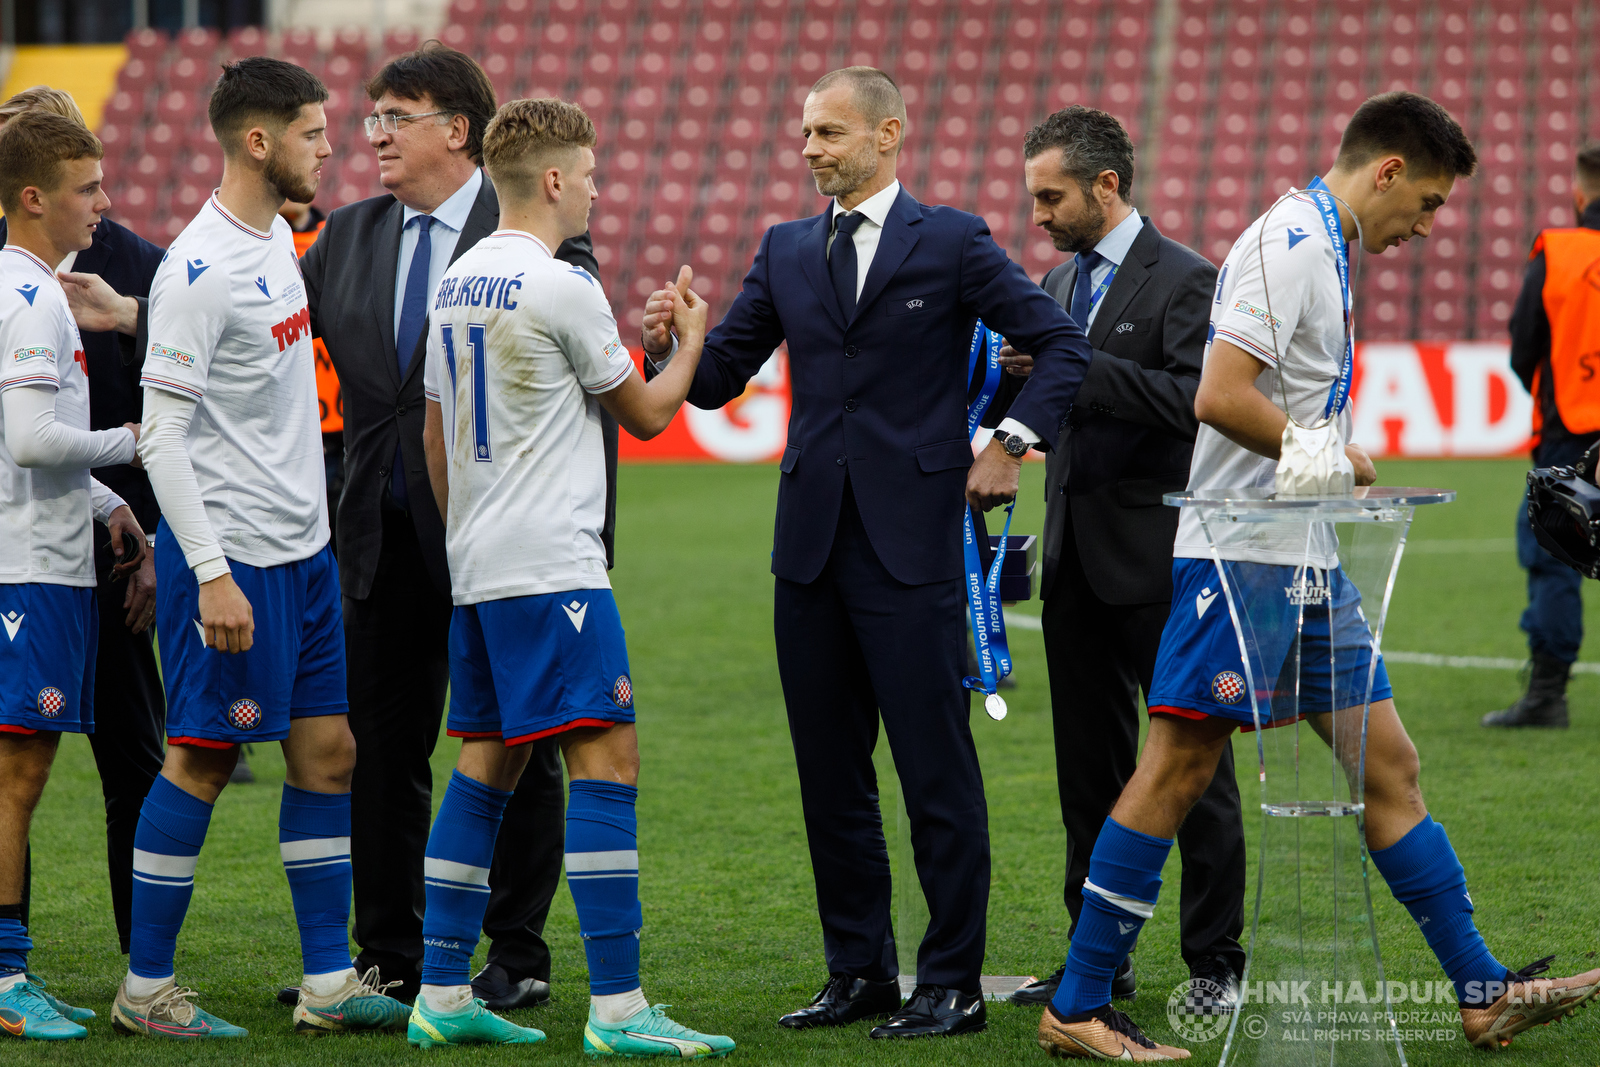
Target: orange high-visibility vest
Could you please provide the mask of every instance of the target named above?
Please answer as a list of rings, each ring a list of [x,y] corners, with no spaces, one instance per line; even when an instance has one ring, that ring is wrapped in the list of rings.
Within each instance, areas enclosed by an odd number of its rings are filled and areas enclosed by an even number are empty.
[[[1551,330],[1550,364],[1555,402],[1564,425],[1575,435],[1600,431],[1600,230],[1581,228],[1544,229],[1534,244],[1533,253],[1544,252],[1546,268],[1543,299]]]
[[[318,338],[314,342],[317,387],[322,433],[342,432],[343,424],[341,387],[328,352],[322,340]],[[302,258],[314,242],[326,222],[321,222],[312,230],[293,233],[296,255]]]

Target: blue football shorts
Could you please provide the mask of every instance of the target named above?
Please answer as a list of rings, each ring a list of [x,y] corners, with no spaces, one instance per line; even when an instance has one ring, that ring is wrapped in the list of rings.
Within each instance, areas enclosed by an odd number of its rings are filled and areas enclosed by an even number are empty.
[[[198,604],[198,585],[171,530],[163,519],[156,530],[157,620],[163,676],[168,699],[167,730],[170,742],[221,748],[244,742],[286,739],[291,719],[348,713],[341,597],[336,562],[328,545],[307,559],[261,568],[229,560],[232,577],[250,603],[255,625],[252,648],[242,653],[224,653],[205,646]]]
[[[487,601],[454,607],[449,640],[451,687],[448,734],[465,738],[501,738],[506,745],[520,744],[579,727],[604,727],[634,721],[633,697],[624,633],[611,589],[583,589],[572,591]]]
[[[0,641],[0,732],[27,734],[42,732],[92,733],[95,664],[98,636],[98,615],[94,589],[42,583],[0,584],[0,618],[5,640]]]
[[[1255,721],[1246,679],[1255,680],[1259,710],[1266,726],[1284,725],[1300,717],[1364,704],[1372,661],[1370,635],[1357,589],[1340,568],[1322,569],[1224,560],[1235,601],[1249,603],[1251,672],[1245,671],[1237,635],[1213,560],[1177,558],[1173,565],[1174,598],[1162,638],[1147,703],[1150,713],[1197,719],[1212,716],[1234,720],[1253,730]],[[1393,696],[1381,655],[1372,679],[1371,701],[1377,702]],[[1300,633],[1298,662],[1294,655],[1296,630]]]

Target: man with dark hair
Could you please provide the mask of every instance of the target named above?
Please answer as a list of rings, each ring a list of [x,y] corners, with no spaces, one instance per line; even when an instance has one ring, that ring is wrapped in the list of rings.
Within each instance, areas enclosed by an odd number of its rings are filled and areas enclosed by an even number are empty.
[[[1366,636],[1358,592],[1343,572],[1332,540],[1245,524],[1204,531],[1192,509],[1182,510],[1174,549],[1173,598],[1148,699],[1150,729],[1137,768],[1100,831],[1085,884],[1083,910],[1057,993],[1041,1018],[1037,1041],[1053,1054],[1073,1058],[1154,1061],[1188,1059],[1188,1050],[1157,1044],[1110,1004],[1112,977],[1155,909],[1164,866],[1180,823],[1215,777],[1221,752],[1242,725],[1254,725],[1252,707],[1228,678],[1247,677],[1229,611],[1211,609],[1221,566],[1236,586],[1276,589],[1314,582],[1326,591],[1332,618],[1296,648],[1298,677],[1328,679],[1319,690],[1303,690],[1297,709],[1362,786],[1364,839],[1375,868],[1414,919],[1454,986],[1466,1039],[1477,1047],[1501,1047],[1530,1027],[1558,1021],[1600,992],[1600,968],[1571,978],[1542,978],[1548,959],[1511,972],[1495,958],[1476,929],[1465,873],[1444,830],[1428,813],[1419,784],[1420,760],[1397,712],[1385,667],[1363,640],[1346,645],[1335,637],[1342,630]],[[1195,492],[1273,485],[1287,422],[1333,425],[1358,485],[1373,485],[1377,474],[1366,452],[1348,439],[1353,419],[1348,404],[1353,355],[1348,309],[1349,239],[1371,255],[1432,231],[1436,211],[1477,162],[1471,143],[1444,109],[1420,96],[1390,93],[1361,105],[1332,170],[1282,199],[1237,239],[1219,276],[1195,410],[1200,422],[1188,485]]]
[[[1600,259],[1600,143],[1578,152],[1572,190],[1577,227],[1544,229],[1535,241],[1510,323],[1512,367],[1535,400],[1540,414],[1540,429],[1532,457],[1535,467],[1574,465],[1600,437],[1600,389],[1594,381],[1594,354],[1600,347],[1600,302],[1591,265]],[[1486,714],[1482,726],[1567,728],[1569,719],[1566,691],[1572,663],[1576,660],[1583,640],[1581,574],[1559,561],[1539,545],[1529,523],[1526,489],[1516,519],[1517,559],[1527,573],[1528,603],[1519,623],[1528,636],[1531,665],[1526,693],[1508,708]]]
[[[96,522],[93,527],[98,625],[95,659],[96,676],[117,681],[97,687],[94,694],[95,731],[89,737],[105,800],[107,852],[112,910],[122,953],[129,948],[133,845],[140,807],[162,764],[165,705],[153,642],[156,577],[152,552],[120,582],[109,528]],[[147,327],[148,291],[164,251],[103,215],[87,249],[71,252],[56,267],[81,334],[90,388],[90,429],[113,430],[140,418],[139,366],[142,347],[137,339]],[[91,475],[126,501],[151,540],[160,514],[145,473],[129,464],[96,468]],[[69,93],[41,85],[26,89],[0,105],[0,121],[37,109],[84,124]],[[25,875],[22,908],[24,923],[28,914],[30,881]],[[0,245],[10,239],[9,221],[0,217]]]
[[[1094,350],[1090,370],[1049,458],[1043,535],[1042,620],[1049,668],[1061,814],[1068,835],[1064,899],[1076,931],[1090,859],[1105,815],[1133,773],[1137,758],[1139,690],[1149,693],[1162,631],[1172,599],[1171,564],[1178,512],[1161,505],[1162,494],[1185,486],[1198,423],[1193,410],[1217,269],[1197,253],[1165,237],[1132,207],[1135,149],[1120,121],[1106,112],[1075,105],[1050,115],[1024,137],[1025,180],[1033,201],[1033,219],[1073,261],[1050,270],[1041,284],[1083,327]],[[1245,962],[1240,942],[1245,888],[1245,844],[1231,750],[1224,750],[1215,777],[1178,835],[1183,858],[1182,955],[1193,977],[1209,979],[1219,990],[1232,990]],[[1062,979],[1060,971],[1014,992],[1013,1003],[1049,1003]],[[1112,995],[1129,999],[1135,991],[1132,956],[1119,963]],[[1025,372],[1029,357],[1003,351],[1002,360]]]
[[[772,567],[777,657],[798,769],[829,979],[811,1003],[779,1019],[786,1028],[841,1026],[889,1014],[872,1039],[968,1034],[987,1026],[981,982],[990,867],[986,804],[962,680],[966,660],[963,505],[986,510],[1015,497],[1023,456],[1032,444],[1048,450],[1090,364],[1090,349],[1079,327],[995,245],[981,217],[916,201],[894,176],[905,131],[904,102],[874,105],[873,86],[900,95],[888,75],[855,69],[819,79],[803,106],[804,159],[820,193],[834,198],[823,214],[769,228],[729,313],[707,339],[688,399],[699,408],[718,408],[737,398],[779,344],[788,342],[796,402],[780,482]],[[917,986],[902,1006],[890,912],[891,888],[872,756],[880,724],[895,756],[915,843],[917,873],[932,917],[918,954]],[[975,461],[966,422],[973,323],[977,319],[1037,356],[1033,374]],[[672,294],[662,289],[647,304],[643,342],[656,367],[669,358]]]
[[[404,1027],[406,1006],[382,994],[375,969],[358,977],[348,957],[350,778],[357,752],[348,725],[338,579],[329,543],[308,310],[288,224],[277,213],[285,199],[311,200],[328,155],[323,85],[301,67],[269,57],[250,57],[224,68],[209,111],[225,159],[220,187],[173,244],[152,286],[141,457],[163,510],[157,535],[158,625],[169,708],[167,761],[145,800],[135,841],[133,921],[129,970],[113,1001],[113,1024],[127,1032],[183,1039],[241,1038],[245,1031],[198,1008],[174,978],[176,942],[192,895],[198,857],[212,814],[244,741],[281,741],[286,765],[278,840],[299,928],[304,976],[293,1019],[297,1030],[320,1033]]]
[[[146,553],[142,529],[123,500],[91,476],[91,468],[131,462],[139,430],[137,423],[94,432],[90,428],[89,388],[81,342],[54,265],[88,246],[109,202],[101,187],[101,144],[82,124],[56,114],[31,110],[11,119],[0,133],[0,206],[11,223],[6,247],[0,251],[0,618],[7,638],[0,646],[0,1021],[6,1034],[24,1039],[61,1040],[86,1037],[81,1021],[95,1014],[54,1000],[28,972],[29,928],[21,906],[30,821],[46,784],[62,732],[93,733],[95,643],[98,631],[91,529],[96,520],[107,525],[117,543],[128,537],[136,549],[119,574],[135,569]]]
[[[351,725],[361,754],[353,784],[354,935],[362,966],[376,966],[408,1001],[417,992],[422,959],[423,861],[432,813],[430,756],[438,739],[449,675],[450,583],[443,522],[428,487],[423,446],[423,371],[428,297],[450,263],[497,228],[498,194],[480,168],[482,138],[497,106],[489,78],[470,57],[434,41],[383,66],[366,87],[373,106],[365,126],[387,194],[334,210],[303,260],[313,334],[325,342],[340,381],[344,408],[345,484],[336,521],[350,681]],[[564,793],[558,744],[540,740],[509,804],[506,831],[497,839],[485,930],[494,941],[474,990],[494,1010],[540,1002],[549,996],[550,953],[540,935],[561,874]],[[555,256],[599,277],[587,234],[562,243]],[[608,420],[608,487],[614,486],[616,426]],[[610,556],[615,494],[608,492],[605,542]]]

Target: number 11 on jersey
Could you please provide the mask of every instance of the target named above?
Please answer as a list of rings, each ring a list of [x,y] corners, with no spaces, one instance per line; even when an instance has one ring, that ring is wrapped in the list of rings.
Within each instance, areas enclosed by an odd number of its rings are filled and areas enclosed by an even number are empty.
[[[486,324],[468,323],[467,328],[467,342],[471,364],[472,416],[475,460],[479,462],[492,462],[492,454],[487,409],[486,365]],[[441,324],[441,337],[453,392],[457,379],[452,324]]]

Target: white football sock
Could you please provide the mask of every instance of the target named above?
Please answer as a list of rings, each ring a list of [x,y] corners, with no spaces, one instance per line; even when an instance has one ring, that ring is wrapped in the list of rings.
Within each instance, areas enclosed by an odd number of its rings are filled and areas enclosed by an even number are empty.
[[[26,972],[17,972],[15,974],[0,976],[0,992],[3,992],[27,980]]]
[[[359,980],[355,968],[347,968],[340,971],[304,976],[301,985],[302,989],[310,995],[318,997],[327,997],[336,992],[348,982]]]
[[[591,995],[591,1006],[598,1020],[607,1025],[618,1025],[649,1007],[642,991],[642,987],[637,987],[632,991],[618,994],[598,995]]]
[[[423,984],[420,989],[420,995],[424,997],[430,1009],[446,1013],[454,1013],[470,1007],[473,1002],[471,986],[466,984],[447,986]]]
[[[130,971],[127,975],[124,983],[129,997],[136,1000],[146,999],[154,995],[170,983],[174,983],[174,976],[170,975],[163,978],[145,978],[134,974]]]

